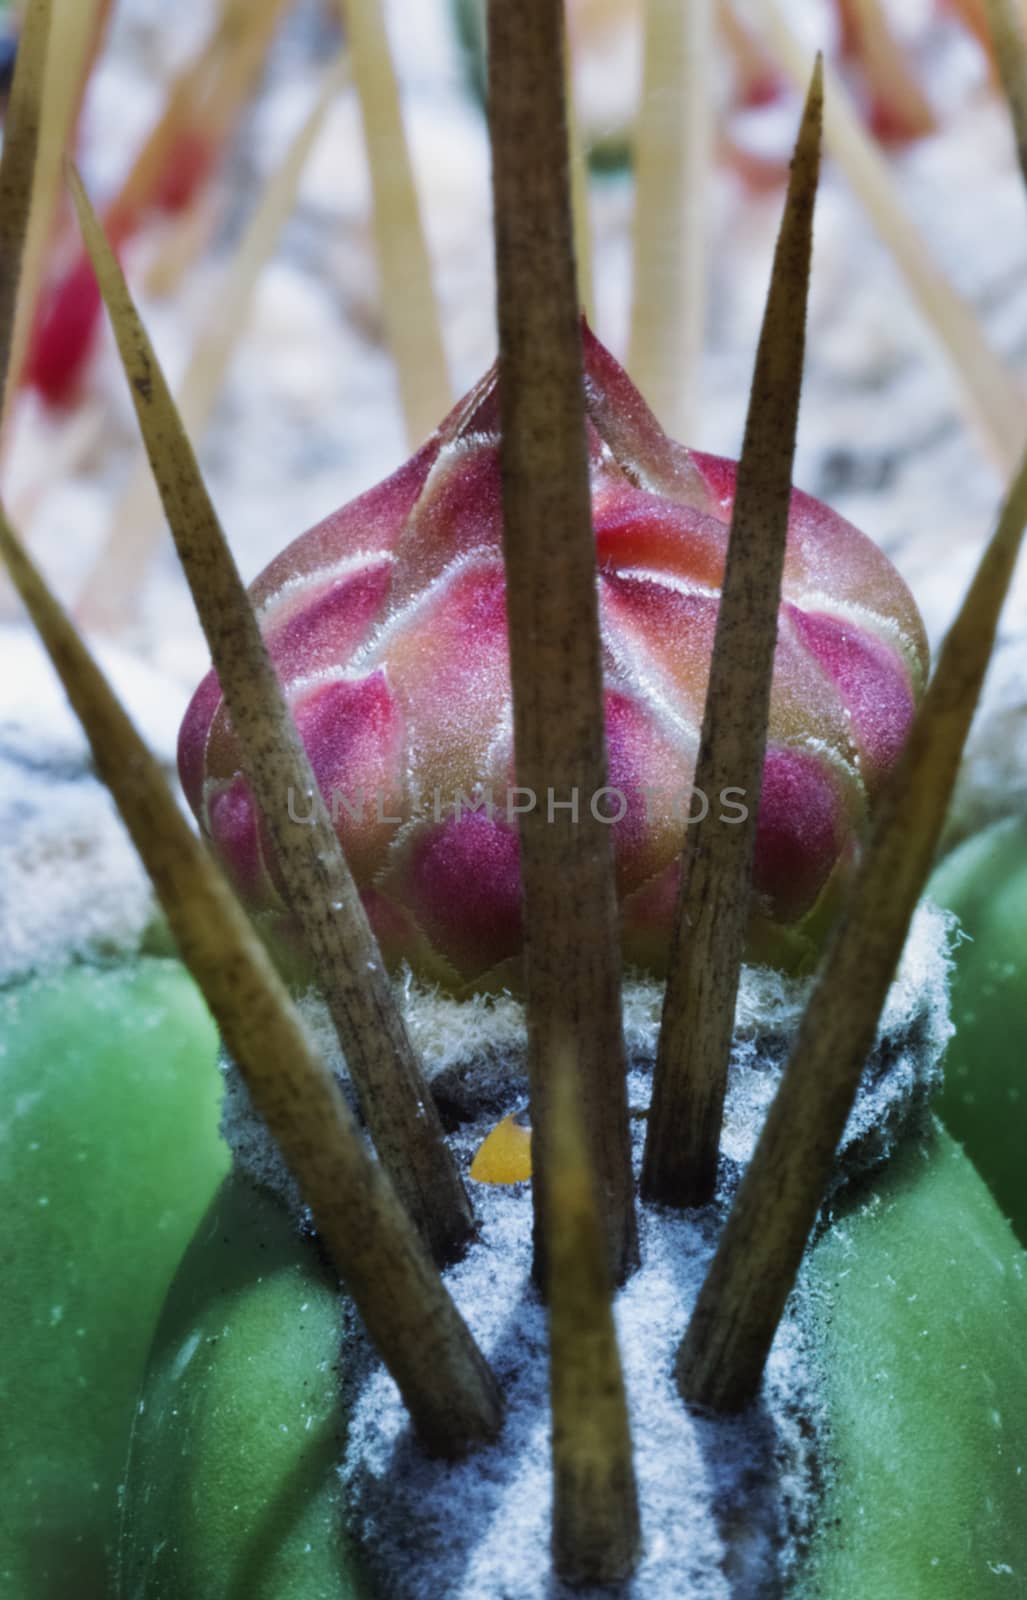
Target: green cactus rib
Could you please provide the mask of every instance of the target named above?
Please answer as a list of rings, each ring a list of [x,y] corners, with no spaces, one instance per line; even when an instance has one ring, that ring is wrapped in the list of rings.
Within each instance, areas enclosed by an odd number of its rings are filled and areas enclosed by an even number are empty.
[[[112,1594],[118,1487],[122,1480],[126,1444],[151,1343],[170,1280],[230,1162],[217,1128],[222,1084],[216,1067],[217,1033],[199,995],[178,961],[147,958],[130,966],[69,968],[0,992],[5,1137],[0,1146],[0,1202],[5,1220],[3,1245],[4,1311],[0,1333],[0,1477],[4,1485],[4,1512],[0,1522],[0,1590],[21,1600],[77,1594],[91,1600]]]
[[[1027,1572],[1027,1414],[1027,1347],[1022,1336],[1027,1305],[1027,1268],[1022,1251],[969,1159],[941,1129],[923,1143],[908,1143],[871,1188],[835,1218],[812,1250],[804,1278],[820,1304],[820,1359],[829,1417],[826,1488],[808,1564],[796,1582],[793,1600],[986,1600],[1020,1592]]]
[[[959,917],[962,936],[953,952],[952,1011],[955,1033],[946,1053],[945,1079],[937,1111],[950,1132],[963,1144],[1023,1243],[1027,1246],[1027,1185],[1024,1174],[1024,1149],[1027,1142],[1027,1096],[1023,1072],[1027,1054],[1027,817],[1010,817],[966,840],[937,867],[929,885],[929,897]]]
[[[364,1600],[358,1554],[346,1539],[337,1464],[342,1452],[345,1423],[339,1404],[339,1365],[346,1360],[339,1295],[312,1241],[302,1239],[279,1206],[238,1176],[230,1176],[212,1202],[172,1282],[155,1340],[129,1454],[118,1561],[121,1593],[158,1600]]]

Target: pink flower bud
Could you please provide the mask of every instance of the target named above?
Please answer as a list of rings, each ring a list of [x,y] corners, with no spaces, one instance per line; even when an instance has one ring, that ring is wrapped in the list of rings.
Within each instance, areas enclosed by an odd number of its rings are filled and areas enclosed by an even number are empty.
[[[268,567],[252,588],[262,629],[385,957],[459,987],[517,984],[522,940],[516,813],[531,803],[558,816],[595,810],[613,830],[625,960],[659,972],[665,967],[685,829],[706,812],[722,827],[737,823],[748,798],[740,793],[700,796],[692,785],[735,483],[734,463],[694,452],[668,439],[621,368],[585,328],[584,343],[592,492],[604,658],[609,787],[602,795],[528,794],[516,786],[502,556],[496,380],[492,372],[458,405],[427,444],[394,475],[299,538]],[[928,665],[923,625],[904,583],[875,545],[826,506],[797,491],[793,494],[755,859],[750,955],[796,969],[814,959],[857,855],[880,784],[902,749]],[[180,770],[187,797],[249,907],[286,938],[291,930],[270,843],[242,773],[237,741],[212,673],[194,696],[180,735]],[[298,827],[310,802],[292,796]]]

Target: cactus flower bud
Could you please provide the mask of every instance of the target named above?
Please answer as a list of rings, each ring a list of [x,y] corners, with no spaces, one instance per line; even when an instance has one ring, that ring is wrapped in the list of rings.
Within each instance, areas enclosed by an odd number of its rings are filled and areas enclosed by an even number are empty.
[[[609,788],[597,795],[531,794],[516,787],[504,587],[496,375],[489,373],[403,468],[296,540],[258,577],[252,591],[261,627],[385,957],[457,987],[517,984],[522,940],[517,813],[524,806],[594,808],[613,830],[625,960],[658,972],[665,968],[686,826],[706,812],[730,827],[750,798],[739,792],[701,796],[692,786],[737,470],[726,460],[693,452],[667,438],[627,376],[586,327],[583,333],[591,484],[603,647]],[[756,847],[749,955],[795,969],[813,959],[858,851],[879,786],[901,751],[927,667],[922,621],[902,580],[872,542],[824,505],[796,490],[792,502]],[[196,691],[180,734],[180,771],[188,800],[250,909],[277,934],[288,936],[290,923],[273,852],[242,771],[240,748],[212,673]],[[284,796],[298,827],[310,810],[305,796]]]

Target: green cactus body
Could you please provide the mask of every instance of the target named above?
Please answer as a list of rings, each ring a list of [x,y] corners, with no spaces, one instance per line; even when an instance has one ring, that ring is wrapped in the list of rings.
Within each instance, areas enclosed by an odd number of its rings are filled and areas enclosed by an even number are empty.
[[[925,1145],[908,1145],[890,1168],[834,1221],[810,1254],[805,1287],[815,1308],[828,1415],[828,1475],[813,1548],[791,1591],[794,1600],[982,1600],[1027,1571],[1027,1481],[1017,1468],[1027,1460],[1027,1424],[1011,1403],[1027,1384],[1027,1355],[1021,1337],[1027,1306],[1022,1253],[967,1158],[940,1132]],[[125,1600],[216,1600],[243,1594],[256,1600],[349,1600],[366,1593],[341,1533],[338,1477],[331,1470],[342,1449],[333,1418],[339,1313],[314,1247],[295,1233],[274,1201],[232,1179],[201,1229],[172,1290],[159,1331],[129,1465],[122,1559]]]
[[[94,1600],[111,1595],[110,1557],[116,1536],[116,1502],[131,1421],[154,1327],[174,1269],[228,1163],[217,1131],[219,1090],[215,1030],[192,983],[178,963],[148,958],[134,966],[101,970],[78,966],[0,993],[0,1047],[6,1123],[0,1170],[4,1219],[0,1459],[5,1488],[0,1537],[0,1592],[14,1600],[62,1600],[71,1593]]]
[[[962,844],[937,868],[928,890],[934,901],[957,914],[967,938],[955,948],[951,1005],[956,1031],[947,1051],[945,1085],[939,1104],[940,1116],[954,1135],[963,1143],[1023,1242],[1027,1244],[1027,1185],[1024,1180],[1024,1151],[1027,1129],[1027,819],[1012,819],[996,824]]]
[[[1027,1349],[1023,1337],[1027,1307],[1027,1271],[1023,1253],[972,1164],[950,1136],[940,1131],[926,1146],[908,1145],[874,1185],[824,1233],[809,1259],[808,1284],[820,1303],[821,1357],[830,1421],[830,1475],[810,1561],[795,1594],[805,1600],[973,1600],[1022,1593],[1027,1582]]]
[[[132,1439],[120,1564],[123,1600],[188,1597],[192,1600],[269,1600],[294,1596],[309,1600],[354,1600],[362,1593],[354,1560],[345,1542],[337,1465],[342,1448],[339,1400],[340,1302],[312,1241],[301,1238],[281,1207],[241,1178],[231,1176],[220,1190],[181,1265],[162,1315]]]

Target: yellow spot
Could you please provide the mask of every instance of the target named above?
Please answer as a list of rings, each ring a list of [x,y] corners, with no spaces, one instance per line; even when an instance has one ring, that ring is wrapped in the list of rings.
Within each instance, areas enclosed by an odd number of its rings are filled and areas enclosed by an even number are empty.
[[[511,1184],[528,1180],[532,1176],[530,1128],[520,1126],[513,1115],[508,1115],[490,1132],[477,1151],[470,1169],[471,1180],[492,1184]]]

